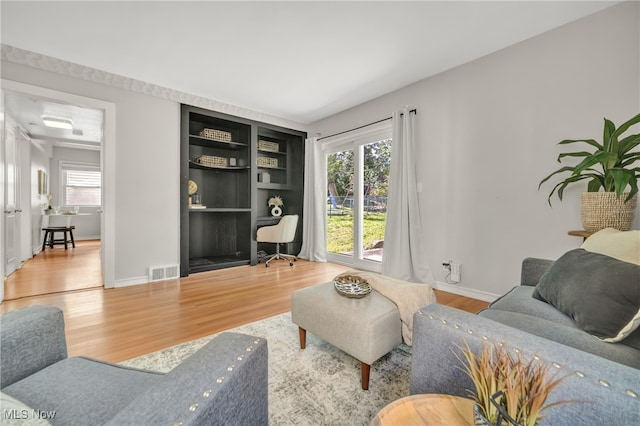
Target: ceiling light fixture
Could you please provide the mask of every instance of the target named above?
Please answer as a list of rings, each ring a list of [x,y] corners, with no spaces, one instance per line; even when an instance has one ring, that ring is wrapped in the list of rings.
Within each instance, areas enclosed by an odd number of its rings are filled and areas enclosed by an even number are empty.
[[[53,128],[65,129],[69,130],[73,129],[73,122],[69,119],[59,118],[46,116],[42,116],[42,120],[45,126]]]

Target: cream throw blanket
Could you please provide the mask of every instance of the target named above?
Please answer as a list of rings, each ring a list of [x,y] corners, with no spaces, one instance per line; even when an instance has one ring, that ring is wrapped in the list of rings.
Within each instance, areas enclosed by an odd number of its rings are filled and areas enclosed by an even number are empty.
[[[399,311],[402,324],[402,334],[404,342],[411,347],[412,344],[413,316],[415,312],[427,304],[436,303],[435,295],[430,285],[419,283],[413,283],[385,276],[372,272],[352,270],[338,275],[336,279],[345,276],[359,277],[369,283],[373,289],[396,304]]]

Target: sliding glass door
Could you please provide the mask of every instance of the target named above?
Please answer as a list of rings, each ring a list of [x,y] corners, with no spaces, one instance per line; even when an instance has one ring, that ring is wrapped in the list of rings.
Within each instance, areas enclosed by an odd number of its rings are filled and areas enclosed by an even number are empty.
[[[388,181],[390,163],[391,139],[386,139],[367,143],[350,142],[345,149],[337,150],[327,154],[327,252],[328,260],[379,271],[384,249],[384,237]]]

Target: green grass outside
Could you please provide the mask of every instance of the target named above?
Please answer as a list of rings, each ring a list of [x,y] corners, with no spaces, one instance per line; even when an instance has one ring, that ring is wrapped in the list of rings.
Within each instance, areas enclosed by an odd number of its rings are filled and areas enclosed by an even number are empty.
[[[353,217],[351,209],[345,209],[345,215],[338,215],[328,216],[327,221],[327,246],[328,252],[335,253],[353,252]],[[386,213],[366,213],[363,219],[364,231],[363,242],[365,248],[370,248],[376,241],[384,240],[384,233],[386,217]]]

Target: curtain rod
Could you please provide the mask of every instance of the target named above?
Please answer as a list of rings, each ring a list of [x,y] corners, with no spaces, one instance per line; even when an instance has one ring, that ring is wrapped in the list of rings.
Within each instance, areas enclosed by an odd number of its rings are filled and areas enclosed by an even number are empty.
[[[386,117],[388,118],[381,119],[377,121],[360,126],[355,128],[330,135],[321,137],[316,140],[320,140],[344,134],[352,131],[357,130],[376,124],[389,120],[390,120],[394,117]],[[417,114],[417,109],[413,109],[408,112]],[[399,114],[402,116],[403,114],[404,113]]]

